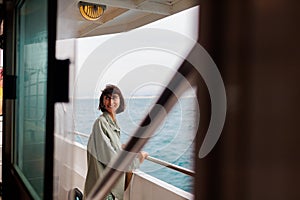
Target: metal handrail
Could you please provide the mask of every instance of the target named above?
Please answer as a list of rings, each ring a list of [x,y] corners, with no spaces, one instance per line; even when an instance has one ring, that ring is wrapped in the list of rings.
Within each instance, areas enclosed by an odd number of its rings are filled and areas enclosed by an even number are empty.
[[[192,170],[176,165],[160,159],[152,157],[153,156],[147,156],[145,159],[149,161],[166,167],[182,173],[191,176],[195,177],[195,172]],[[77,131],[74,131],[74,134],[80,136],[87,138],[89,137],[88,135]]]
[[[147,160],[155,163],[166,167],[174,170],[185,174],[191,176],[195,177],[195,172],[189,169],[173,164],[156,158],[149,156],[147,156],[146,159]]]

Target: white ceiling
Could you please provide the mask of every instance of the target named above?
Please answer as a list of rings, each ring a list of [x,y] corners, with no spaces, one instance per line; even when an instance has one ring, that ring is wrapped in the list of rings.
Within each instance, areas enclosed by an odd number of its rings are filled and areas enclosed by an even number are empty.
[[[79,0],[58,0],[58,6],[57,37],[58,39],[77,38],[100,35],[121,32],[127,31],[141,26],[176,13],[194,6],[199,5],[199,0],[87,0],[87,2],[106,5],[107,7],[102,17],[96,21],[88,21],[83,18],[79,12],[78,4]]]

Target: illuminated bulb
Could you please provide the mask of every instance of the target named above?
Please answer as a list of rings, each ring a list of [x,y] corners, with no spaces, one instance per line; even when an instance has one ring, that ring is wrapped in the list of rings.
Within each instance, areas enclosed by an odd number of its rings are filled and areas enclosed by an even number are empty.
[[[78,2],[80,12],[82,16],[86,19],[91,21],[98,20],[103,14],[106,7],[105,5],[94,4],[80,1],[79,4]]]

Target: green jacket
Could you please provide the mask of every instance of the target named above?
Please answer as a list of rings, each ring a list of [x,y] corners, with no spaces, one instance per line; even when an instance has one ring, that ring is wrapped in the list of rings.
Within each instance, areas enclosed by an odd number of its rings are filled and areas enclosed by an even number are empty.
[[[113,121],[109,114],[105,111],[101,116],[96,119],[93,126],[91,135],[90,135],[87,147],[87,160],[88,168],[85,185],[84,192],[84,196],[87,196],[97,181],[98,179],[102,179],[104,175],[104,170],[110,161],[117,156],[118,152],[121,150],[120,133],[120,129],[117,123]],[[119,200],[123,199],[124,188],[125,178],[125,172],[116,185],[112,188],[111,193]],[[129,168],[134,169],[139,166],[139,161],[137,157]]]

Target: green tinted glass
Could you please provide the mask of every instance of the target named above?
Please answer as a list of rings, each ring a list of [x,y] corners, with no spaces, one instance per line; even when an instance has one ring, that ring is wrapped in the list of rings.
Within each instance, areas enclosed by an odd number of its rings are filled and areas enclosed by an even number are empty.
[[[14,150],[14,161],[15,167],[29,191],[35,199],[43,199],[44,182],[45,148],[46,117],[47,83],[47,53],[48,45],[47,40],[48,36],[47,27],[47,0],[27,0],[19,5],[17,16],[17,30],[16,35],[17,43],[16,47],[17,55],[17,88],[16,111],[16,130]]]

